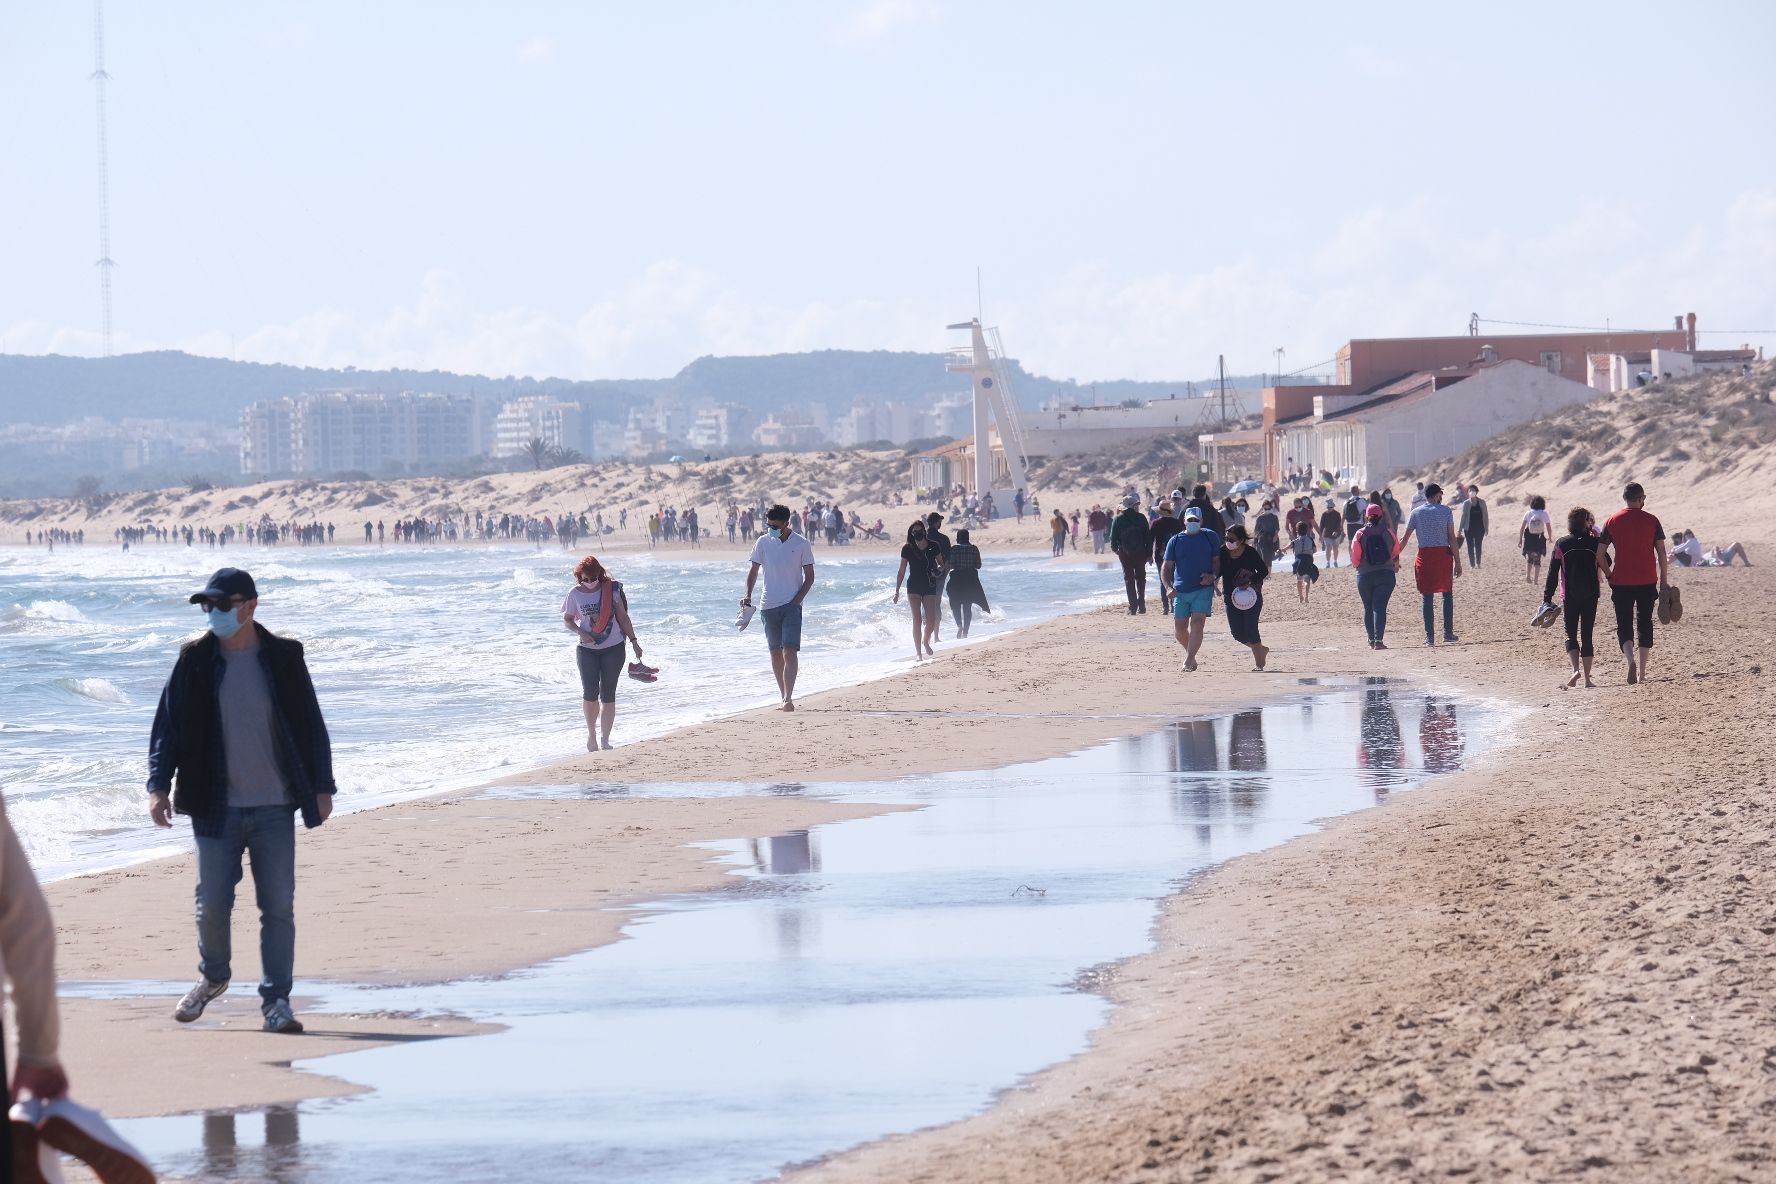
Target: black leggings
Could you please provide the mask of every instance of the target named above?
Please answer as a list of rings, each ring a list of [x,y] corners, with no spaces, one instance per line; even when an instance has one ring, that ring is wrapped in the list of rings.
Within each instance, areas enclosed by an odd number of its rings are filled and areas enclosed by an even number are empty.
[[[1568,595],[1563,604],[1563,616],[1566,635],[1566,651],[1575,652],[1582,658],[1594,657],[1593,635],[1599,600],[1594,596],[1587,599],[1577,599]]]
[[[1242,610],[1234,606],[1230,595],[1224,595],[1224,604],[1232,637],[1236,642],[1246,645],[1262,645],[1259,622],[1263,606],[1262,594],[1259,592],[1257,600],[1250,609]]]
[[[597,701],[615,703],[617,684],[624,670],[625,649],[621,644],[602,649],[594,649],[581,645],[576,647],[577,666],[582,684],[583,699],[588,702]]]
[[[1639,648],[1648,649],[1653,647],[1653,616],[1658,597],[1658,590],[1655,584],[1612,587],[1612,599],[1616,616],[1618,645],[1626,645],[1634,640],[1637,632]]]

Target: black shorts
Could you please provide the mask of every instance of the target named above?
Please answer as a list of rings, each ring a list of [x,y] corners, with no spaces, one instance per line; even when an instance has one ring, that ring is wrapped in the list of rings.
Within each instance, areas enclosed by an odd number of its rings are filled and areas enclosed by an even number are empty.
[[[602,649],[594,649],[580,644],[576,648],[577,665],[582,685],[583,699],[588,702],[599,701],[614,704],[618,681],[624,672],[625,646],[615,645]]]
[[[1525,534],[1523,542],[1523,554],[1528,557],[1540,558],[1545,556],[1547,551],[1547,536],[1543,534]]]

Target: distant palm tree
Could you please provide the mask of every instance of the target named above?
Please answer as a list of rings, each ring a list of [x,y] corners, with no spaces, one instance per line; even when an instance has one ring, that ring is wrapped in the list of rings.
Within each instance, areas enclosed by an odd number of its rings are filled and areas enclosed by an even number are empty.
[[[584,457],[582,453],[574,449],[560,446],[549,449],[548,457],[549,467],[560,467],[583,463]]]
[[[533,437],[525,445],[522,454],[529,458],[535,470],[542,470],[551,459],[552,447],[540,437]]]

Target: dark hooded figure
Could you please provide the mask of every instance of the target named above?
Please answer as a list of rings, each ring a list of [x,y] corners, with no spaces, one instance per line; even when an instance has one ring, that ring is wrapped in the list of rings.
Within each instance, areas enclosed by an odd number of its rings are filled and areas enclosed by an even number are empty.
[[[949,551],[949,575],[947,583],[948,596],[959,637],[968,637],[974,608],[978,607],[983,612],[991,611],[979,577],[981,562],[980,550],[970,542],[969,530],[961,529],[956,532],[955,541]]]

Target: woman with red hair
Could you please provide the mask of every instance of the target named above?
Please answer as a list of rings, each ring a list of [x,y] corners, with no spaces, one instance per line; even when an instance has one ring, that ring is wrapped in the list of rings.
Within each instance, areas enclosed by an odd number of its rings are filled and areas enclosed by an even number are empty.
[[[588,751],[613,748],[610,737],[614,721],[616,687],[624,669],[624,641],[631,643],[638,663],[643,653],[629,617],[626,596],[621,583],[613,580],[598,559],[588,554],[574,569],[575,583],[561,607],[562,618],[567,629],[577,635],[576,659],[581,681]]]

